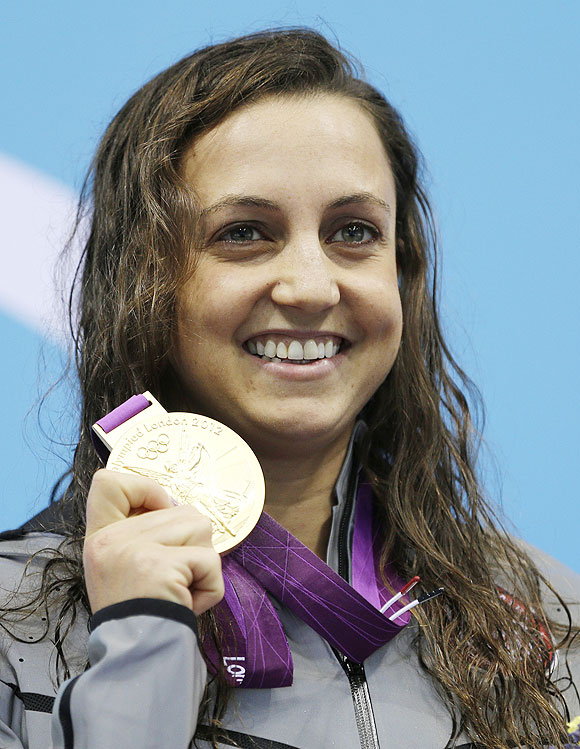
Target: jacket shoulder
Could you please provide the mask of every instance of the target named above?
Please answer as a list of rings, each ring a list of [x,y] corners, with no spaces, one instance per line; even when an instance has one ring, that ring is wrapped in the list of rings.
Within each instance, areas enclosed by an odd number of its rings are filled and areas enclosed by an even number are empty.
[[[538,569],[542,574],[567,603],[571,605],[580,605],[580,574],[576,572],[551,556],[539,549],[524,542],[520,542],[522,547],[530,557]]]

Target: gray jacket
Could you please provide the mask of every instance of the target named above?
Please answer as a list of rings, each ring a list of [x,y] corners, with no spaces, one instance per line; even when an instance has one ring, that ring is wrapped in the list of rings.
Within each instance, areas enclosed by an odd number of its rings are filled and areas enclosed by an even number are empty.
[[[15,639],[2,630],[0,648],[0,749],[187,749],[196,730],[198,710],[206,679],[206,669],[197,644],[195,616],[183,606],[151,599],[136,599],[103,609],[92,618],[90,636],[86,618],[78,618],[67,641],[67,658],[74,676],[57,689],[53,621],[49,622],[49,634],[37,641],[47,624],[41,612],[12,627],[20,639]],[[326,642],[291,612],[274,601],[290,645],[294,664],[294,682],[290,688],[235,690],[224,721],[222,747],[235,746],[266,749],[335,747],[339,749],[422,747],[441,749],[447,745],[452,730],[452,721],[430,678],[422,671],[411,643],[416,630],[412,622],[398,636],[367,659],[362,667],[341,662]],[[14,591],[24,578],[25,588],[35,588],[43,561],[37,557],[23,579],[26,562],[35,550],[55,548],[62,540],[51,509],[0,541],[0,583],[4,591]],[[580,577],[555,561],[534,550],[529,550],[540,568],[566,600],[580,601]],[[344,513],[350,511],[346,484],[339,479],[329,549],[329,563],[336,568],[337,532]],[[569,667],[577,677],[580,672],[580,653],[559,657],[554,678],[567,679]],[[580,714],[580,706],[573,686],[565,692],[571,717]],[[198,727],[196,746],[209,748],[206,729]],[[453,746],[472,746],[462,736]],[[577,604],[571,606],[576,623],[580,620]],[[551,610],[555,618],[563,616],[554,603]]]

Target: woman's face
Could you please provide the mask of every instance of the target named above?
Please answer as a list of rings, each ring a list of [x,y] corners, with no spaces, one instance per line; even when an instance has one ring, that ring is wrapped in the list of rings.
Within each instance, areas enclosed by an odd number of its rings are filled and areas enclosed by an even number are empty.
[[[234,112],[225,121],[199,138],[185,155],[183,171],[201,209],[199,263],[178,298],[178,330],[173,362],[194,409],[232,426],[260,454],[308,453],[348,439],[356,416],[389,373],[399,348],[402,323],[395,249],[396,200],[392,170],[371,117],[354,101],[342,97],[324,96],[268,98]]]

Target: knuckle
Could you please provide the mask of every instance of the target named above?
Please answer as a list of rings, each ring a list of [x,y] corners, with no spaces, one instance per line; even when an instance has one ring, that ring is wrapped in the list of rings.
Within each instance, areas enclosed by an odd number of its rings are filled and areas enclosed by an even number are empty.
[[[213,527],[210,519],[206,516],[200,513],[197,521],[197,525],[200,533],[211,538]]]
[[[173,510],[183,515],[183,521],[189,523],[191,528],[195,531],[198,536],[205,539],[211,538],[213,531],[213,526],[209,517],[190,505],[181,505],[177,507]]]
[[[88,495],[87,502],[89,504],[93,503],[109,493],[114,484],[119,481],[119,477],[113,471],[105,469],[100,469],[93,475]]]
[[[217,572],[221,571],[221,558],[219,554],[213,546],[204,546],[199,548],[199,553],[200,561],[209,572]]]
[[[216,581],[215,592],[215,596],[218,601],[222,599],[225,593],[225,589],[223,577],[220,573],[218,580]]]
[[[110,559],[110,554],[112,543],[108,533],[100,532],[85,539],[83,549],[83,558],[85,566],[89,565],[95,567],[100,567],[106,560]]]
[[[106,484],[110,482],[111,478],[111,471],[103,468],[99,468],[93,475],[92,480],[92,485],[97,485]]]
[[[195,516],[197,514],[197,510],[189,504],[182,503],[171,508],[171,511],[177,515],[182,515],[186,518]]]

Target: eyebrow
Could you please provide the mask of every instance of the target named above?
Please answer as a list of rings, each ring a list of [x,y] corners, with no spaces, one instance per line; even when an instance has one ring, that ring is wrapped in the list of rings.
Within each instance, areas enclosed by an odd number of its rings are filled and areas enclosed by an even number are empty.
[[[221,209],[234,206],[235,207],[240,206],[260,208],[264,208],[270,210],[277,210],[277,204],[267,199],[252,196],[242,195],[226,195],[223,199],[212,205],[206,208],[202,209],[199,216],[202,220],[211,214]]]
[[[202,220],[208,216],[224,208],[241,206],[259,208],[270,210],[275,210],[280,207],[274,202],[264,198],[253,196],[232,194],[226,196],[221,200],[210,206],[201,210],[199,217]],[[382,208],[390,215],[392,211],[391,206],[383,200],[368,192],[360,192],[342,196],[331,203],[328,207],[331,209],[340,207],[351,204],[371,203]]]
[[[368,192],[362,192],[344,196],[332,202],[329,207],[334,208],[340,207],[351,204],[371,203],[382,208],[390,215],[392,210],[390,204],[387,203],[373,194]]]

